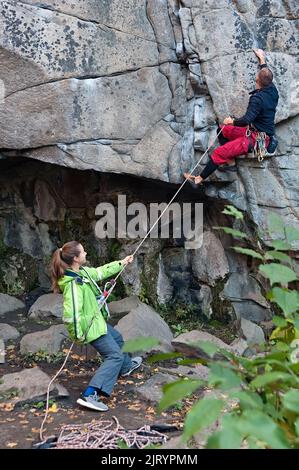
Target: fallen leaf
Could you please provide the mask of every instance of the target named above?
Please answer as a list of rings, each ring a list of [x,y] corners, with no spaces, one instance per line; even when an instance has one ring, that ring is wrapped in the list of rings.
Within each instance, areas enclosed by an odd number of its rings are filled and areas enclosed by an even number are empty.
[[[141,405],[133,404],[132,405],[128,405],[128,409],[131,410],[135,410],[139,411],[141,407],[139,406]]]
[[[48,412],[53,413],[57,413],[59,409],[56,403],[55,403],[50,407],[48,408]]]
[[[27,424],[30,422],[26,420],[22,420],[21,419],[20,424]]]
[[[147,413],[152,414],[156,414],[156,412],[154,408],[148,407],[146,410]]]
[[[40,429],[38,428],[33,428],[35,427],[31,428],[31,432],[35,433],[39,433],[40,431]]]
[[[10,403],[3,403],[1,404],[0,405],[0,409],[4,410],[5,411],[10,411],[14,410],[14,404]]]
[[[80,356],[76,354],[72,354],[71,357],[72,359],[77,360],[83,361],[84,360],[84,356]]]
[[[17,446],[19,444],[16,442],[8,442],[6,445],[6,447],[12,448]]]

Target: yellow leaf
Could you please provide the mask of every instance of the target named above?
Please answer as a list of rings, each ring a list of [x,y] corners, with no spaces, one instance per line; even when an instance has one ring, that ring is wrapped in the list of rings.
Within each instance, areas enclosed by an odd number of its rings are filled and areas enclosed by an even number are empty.
[[[35,427],[31,428],[31,431],[34,433],[39,433],[40,431],[40,429],[38,428],[33,428]]]
[[[58,408],[56,403],[54,403],[50,408],[49,406],[48,412],[52,413],[56,413],[58,412]]]
[[[77,360],[84,360],[84,357],[82,356],[80,356],[76,354],[72,354],[71,357],[72,359]]]

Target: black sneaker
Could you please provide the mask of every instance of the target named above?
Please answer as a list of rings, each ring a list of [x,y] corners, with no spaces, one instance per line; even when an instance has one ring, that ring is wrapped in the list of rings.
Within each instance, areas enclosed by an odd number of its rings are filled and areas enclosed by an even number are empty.
[[[82,406],[89,409],[102,412],[108,411],[108,406],[103,403],[100,401],[96,391],[94,393],[86,397],[83,396],[77,400],[77,403]]]
[[[267,146],[267,151],[266,156],[272,156],[276,154],[276,152],[278,145],[278,141],[277,139],[274,135],[270,137],[270,141],[268,147]]]
[[[131,367],[129,371],[123,374],[121,374],[123,377],[128,376],[136,369],[140,367],[142,363],[142,357],[137,356],[133,358],[132,359],[132,363]]]

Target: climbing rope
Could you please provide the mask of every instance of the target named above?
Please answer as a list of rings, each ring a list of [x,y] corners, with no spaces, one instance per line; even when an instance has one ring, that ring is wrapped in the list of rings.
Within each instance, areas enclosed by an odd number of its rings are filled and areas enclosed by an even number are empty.
[[[133,448],[142,449],[150,445],[165,443],[167,439],[166,435],[151,429],[150,425],[145,425],[136,430],[127,430],[121,426],[117,418],[113,416],[113,421],[109,420],[105,420],[77,425],[64,425],[62,428],[56,444],[53,445],[54,448],[63,449],[118,449],[121,441],[129,448]]]
[[[169,207],[180,192],[186,183],[188,179],[185,179],[169,202],[155,222],[138,245],[134,251],[132,255],[134,257],[152,231],[161,219]],[[74,345],[74,341],[70,347],[66,357],[63,364],[59,370],[50,382],[48,387],[47,394],[46,407],[45,416],[42,423],[40,430],[40,438],[42,442],[44,440],[43,435],[43,429],[48,415],[49,405],[49,397],[51,384],[54,382],[63,369]],[[103,306],[107,301],[115,287],[118,279],[121,275],[127,265],[124,265],[113,281],[110,288],[106,293],[106,295],[103,295],[99,301],[98,300],[99,307]],[[207,149],[198,161],[190,173],[192,175],[207,153],[214,144],[216,140],[221,132],[224,126],[222,126],[222,129],[220,129],[212,143]],[[94,314],[87,329],[87,333],[85,335],[85,339],[93,321],[95,316]]]

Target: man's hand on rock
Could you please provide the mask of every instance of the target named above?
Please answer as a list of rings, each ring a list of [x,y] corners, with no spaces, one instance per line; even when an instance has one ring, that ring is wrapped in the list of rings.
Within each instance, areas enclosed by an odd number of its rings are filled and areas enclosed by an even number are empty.
[[[265,52],[261,49],[253,49],[253,51],[257,57],[259,61],[260,65],[265,64]]]

